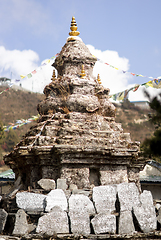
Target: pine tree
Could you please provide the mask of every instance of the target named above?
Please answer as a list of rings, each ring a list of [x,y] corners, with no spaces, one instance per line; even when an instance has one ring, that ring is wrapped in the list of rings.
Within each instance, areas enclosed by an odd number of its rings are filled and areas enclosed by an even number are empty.
[[[153,110],[151,114],[149,114],[149,119],[152,124],[154,124],[155,128],[155,130],[153,134],[150,138],[145,139],[145,140],[141,146],[141,150],[143,150],[144,156],[155,159],[157,161],[161,162],[161,92],[158,96],[151,98],[147,91],[145,93],[149,100],[149,105],[151,109],[152,110]]]
[[[15,131],[11,129],[10,131],[5,134],[5,138],[4,143],[6,145],[6,149],[5,150],[9,152],[12,151],[14,146],[18,143],[19,139]]]

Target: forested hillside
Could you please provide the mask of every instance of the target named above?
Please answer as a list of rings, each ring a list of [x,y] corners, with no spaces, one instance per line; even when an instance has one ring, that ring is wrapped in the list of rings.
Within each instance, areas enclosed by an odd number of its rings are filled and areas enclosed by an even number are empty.
[[[3,125],[4,126],[9,126],[7,125],[15,124],[17,120],[26,119],[30,118],[34,115],[38,115],[37,108],[37,104],[44,99],[44,95],[43,94],[35,93],[30,92],[20,88],[11,88],[8,90],[3,92],[0,96],[0,121]],[[12,150],[14,145],[19,142],[22,137],[29,129],[36,122],[32,121],[34,122],[21,126],[23,127],[16,128],[15,130],[12,130],[5,132],[3,138],[0,139],[0,160],[2,160],[3,155]],[[0,92],[8,88],[6,87],[0,87]]]

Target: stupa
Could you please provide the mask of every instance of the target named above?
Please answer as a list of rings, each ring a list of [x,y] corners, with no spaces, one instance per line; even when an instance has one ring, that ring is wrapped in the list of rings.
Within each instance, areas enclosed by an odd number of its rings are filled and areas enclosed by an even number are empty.
[[[40,117],[35,126],[31,127],[22,140],[15,147],[13,151],[4,157],[5,163],[11,167],[15,173],[16,180],[20,175],[24,190],[30,186],[33,189],[37,187],[37,181],[41,179],[65,179],[69,190],[73,185],[80,189],[91,189],[95,186],[113,184],[118,184],[124,182],[135,182],[140,191],[139,172],[143,167],[144,163],[139,156],[139,142],[132,142],[129,133],[124,133],[121,124],[115,122],[115,106],[109,101],[109,89],[102,86],[99,74],[98,78],[94,77],[92,72],[97,58],[91,54],[89,50],[80,37],[77,30],[77,26],[74,16],[72,19],[69,36],[52,66],[57,70],[57,78],[54,71],[51,83],[44,88],[45,99],[37,106]]]

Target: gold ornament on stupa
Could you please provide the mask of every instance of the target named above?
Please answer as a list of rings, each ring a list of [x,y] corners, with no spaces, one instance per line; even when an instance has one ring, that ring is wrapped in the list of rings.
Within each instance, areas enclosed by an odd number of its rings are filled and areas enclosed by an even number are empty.
[[[84,65],[82,65],[81,75],[80,73],[81,78],[84,78],[86,76],[84,68]]]
[[[97,82],[100,84],[102,84],[99,73],[97,76]]]
[[[56,80],[55,70],[54,68],[53,73],[51,80],[54,81]]]
[[[69,32],[69,35],[72,36],[77,36],[81,33],[78,31],[77,30],[77,24],[75,20],[75,19],[74,15],[72,18],[71,25],[70,30],[71,28],[71,32]]]

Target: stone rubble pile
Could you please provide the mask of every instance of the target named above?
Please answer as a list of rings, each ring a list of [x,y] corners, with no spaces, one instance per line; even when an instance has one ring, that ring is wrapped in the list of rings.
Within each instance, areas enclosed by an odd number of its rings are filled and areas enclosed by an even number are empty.
[[[13,226],[12,236],[22,236],[30,234],[36,234],[46,236],[51,236],[59,234],[74,234],[84,236],[92,234],[100,235],[99,234],[135,234],[138,232],[147,233],[152,232],[157,229],[157,219],[152,197],[151,192],[145,190],[140,194],[135,183],[123,183],[111,185],[99,186],[94,187],[93,190],[85,190],[75,189],[72,191],[64,189],[53,189],[49,190],[50,186],[54,188],[56,184],[51,179],[41,179],[39,183],[43,187],[47,194],[35,193],[34,192],[20,191],[16,194],[15,199],[18,211],[15,214],[15,218]],[[4,209],[0,209],[1,234],[7,227],[5,226],[9,213]],[[61,178],[61,186],[59,182],[59,187],[64,188],[66,180],[64,178],[64,184]],[[32,222],[33,216],[37,216],[37,220]],[[45,183],[50,183],[49,186]]]

